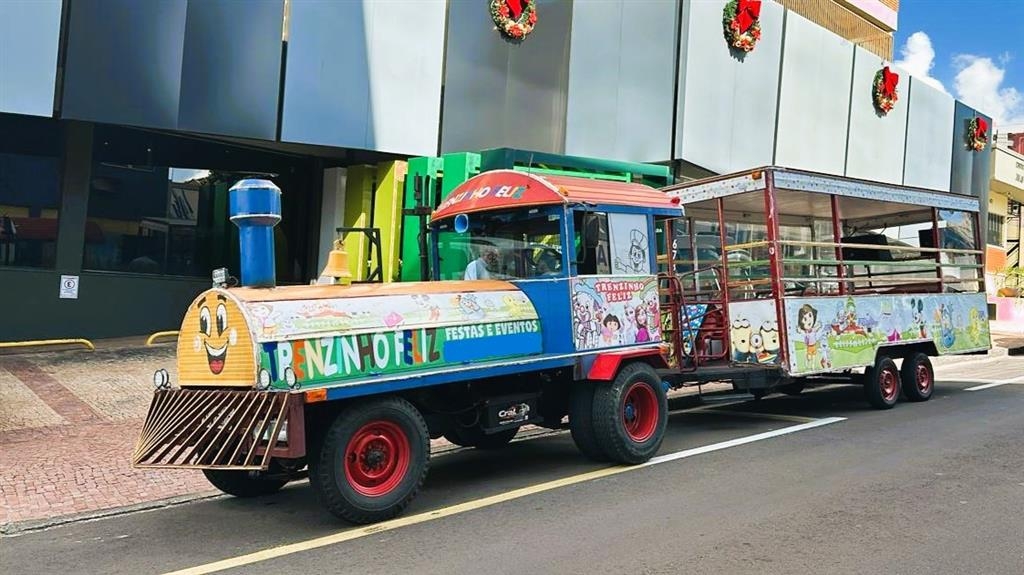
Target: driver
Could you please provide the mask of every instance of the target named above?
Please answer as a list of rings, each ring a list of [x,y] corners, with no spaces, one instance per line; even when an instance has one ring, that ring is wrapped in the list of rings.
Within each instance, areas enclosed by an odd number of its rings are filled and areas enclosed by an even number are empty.
[[[478,258],[470,262],[465,270],[464,277],[465,280],[490,279],[497,279],[504,276],[498,273],[500,259],[500,254],[498,248],[492,245],[485,245],[480,250]]]

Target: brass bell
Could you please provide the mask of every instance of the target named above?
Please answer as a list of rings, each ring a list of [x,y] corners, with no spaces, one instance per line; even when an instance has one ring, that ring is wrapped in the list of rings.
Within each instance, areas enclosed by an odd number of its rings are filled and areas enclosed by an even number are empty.
[[[348,263],[347,254],[344,248],[344,244],[341,239],[336,239],[331,250],[325,267],[321,274],[321,277],[334,278],[336,283],[345,284],[350,283],[352,275]]]

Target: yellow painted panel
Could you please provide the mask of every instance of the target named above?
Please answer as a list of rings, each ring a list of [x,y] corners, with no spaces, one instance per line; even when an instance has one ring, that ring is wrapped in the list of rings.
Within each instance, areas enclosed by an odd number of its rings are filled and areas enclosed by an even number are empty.
[[[177,350],[177,361],[180,384],[186,386],[194,385],[215,386],[254,386],[257,380],[257,358],[249,323],[237,300],[227,290],[211,289],[199,295],[188,308],[179,331]]]
[[[347,171],[343,227],[370,227],[373,190],[376,173],[376,166],[350,166]],[[350,271],[354,281],[366,279],[366,265],[369,249],[369,241],[363,233],[348,233],[344,240]]]
[[[380,163],[377,168],[377,185],[374,203],[374,227],[380,229],[383,273],[383,278],[385,282],[398,281],[399,269],[399,249],[401,238],[401,213],[404,191],[404,183],[408,169],[408,162],[400,161]]]

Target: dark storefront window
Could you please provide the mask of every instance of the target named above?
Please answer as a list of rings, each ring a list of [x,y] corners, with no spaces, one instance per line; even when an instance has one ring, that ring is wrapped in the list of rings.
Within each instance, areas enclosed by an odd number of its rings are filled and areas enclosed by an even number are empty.
[[[0,114],[0,206],[0,266],[11,267],[54,268],[55,263],[60,197],[60,131],[56,122],[50,120]]]
[[[254,173],[267,174],[285,193],[283,200],[284,222],[275,229],[278,280],[284,283],[304,282],[305,221],[291,221],[303,217],[308,186],[301,178],[312,173],[302,162],[291,157],[162,133],[97,125],[95,132],[94,152],[86,227],[94,231],[85,238],[83,267],[90,270],[209,278],[212,269],[228,266],[233,275],[238,275],[237,231],[228,218],[228,190],[235,182]]]
[[[987,229],[987,243],[990,245],[1003,247],[1003,231],[1005,224],[1005,217],[1001,215],[989,213],[987,218],[988,222]]]

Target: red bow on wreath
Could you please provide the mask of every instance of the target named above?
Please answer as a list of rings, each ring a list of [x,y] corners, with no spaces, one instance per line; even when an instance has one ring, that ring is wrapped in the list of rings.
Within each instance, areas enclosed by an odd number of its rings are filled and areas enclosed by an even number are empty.
[[[523,9],[521,0],[505,0],[506,4],[511,11],[513,19],[517,20],[519,19]]]
[[[986,139],[987,127],[988,129],[987,122],[983,118],[977,117],[976,119],[975,138],[980,139]]]
[[[738,0],[736,16],[736,22],[739,26],[739,32],[744,33],[752,26],[754,21],[759,18],[761,4],[761,0]]]
[[[891,72],[888,66],[883,68],[883,94],[887,97],[891,97],[895,92],[899,78],[898,74]]]

